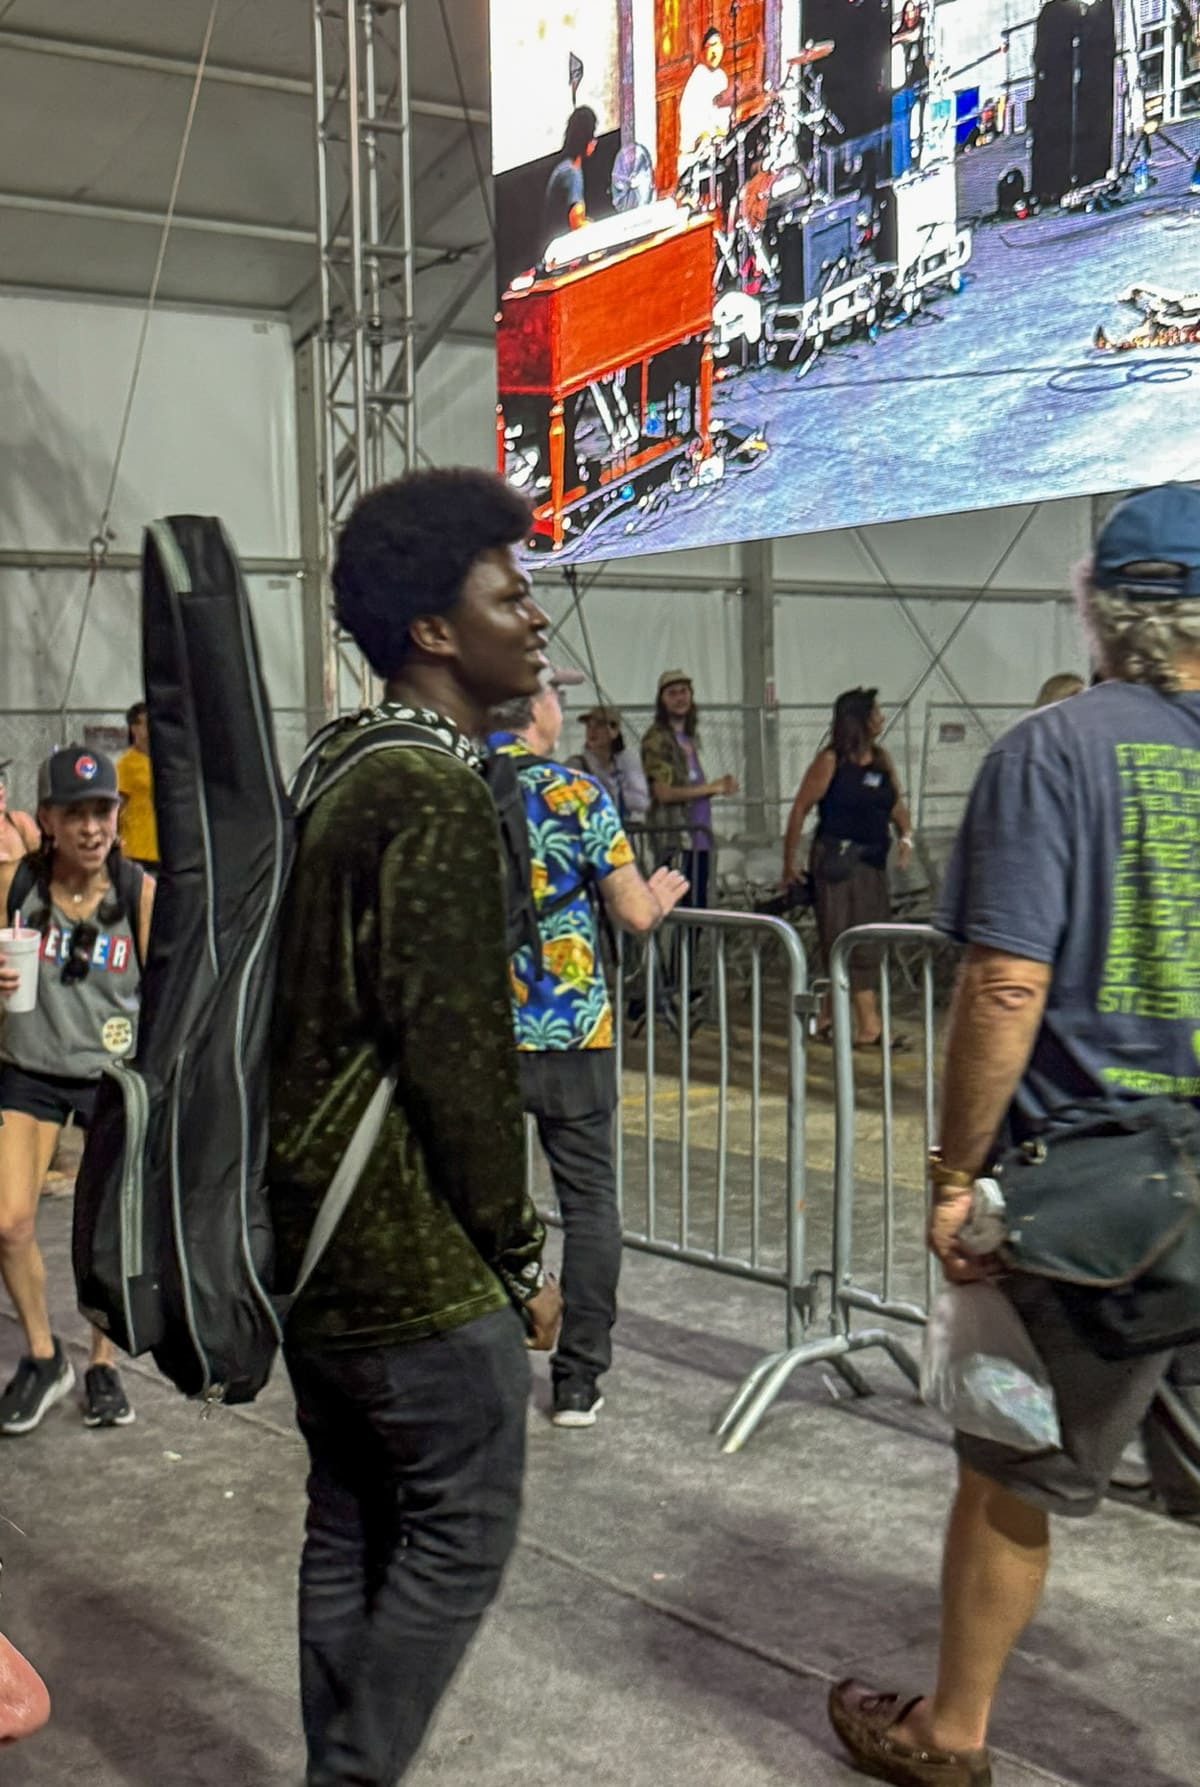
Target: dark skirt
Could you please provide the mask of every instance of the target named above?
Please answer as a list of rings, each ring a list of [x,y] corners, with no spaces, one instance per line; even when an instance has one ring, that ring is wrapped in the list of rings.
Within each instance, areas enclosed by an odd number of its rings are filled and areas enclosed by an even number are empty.
[[[891,906],[886,870],[858,861],[848,878],[828,883],[820,872],[825,845],[819,839],[814,845],[811,863],[815,914],[823,969],[828,974],[833,943],[844,931],[861,925],[890,922]],[[856,950],[850,961],[850,984],[853,991],[871,990],[878,982],[878,951]]]

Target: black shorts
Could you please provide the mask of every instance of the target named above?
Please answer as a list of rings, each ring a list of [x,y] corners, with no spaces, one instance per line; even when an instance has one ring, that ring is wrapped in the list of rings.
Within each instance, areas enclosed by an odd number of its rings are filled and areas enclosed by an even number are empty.
[[[23,1113],[39,1121],[65,1125],[73,1119],[78,1127],[87,1129],[94,1113],[99,1086],[99,1081],[32,1073],[10,1063],[0,1064],[0,1114],[6,1111]]]

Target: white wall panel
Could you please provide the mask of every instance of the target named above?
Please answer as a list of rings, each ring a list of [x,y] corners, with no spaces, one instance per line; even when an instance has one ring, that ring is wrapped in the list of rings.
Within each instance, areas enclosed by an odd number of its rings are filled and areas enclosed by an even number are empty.
[[[112,515],[116,550],[137,549],[145,521],[168,512],[200,512],[221,514],[244,555],[278,557],[298,552],[296,450],[290,337],[284,323],[164,309],[153,316]],[[5,547],[85,549],[103,507],[136,351],[142,311],[132,306],[0,295],[0,529]]]
[[[85,600],[87,577],[83,571],[0,570],[0,724],[6,710],[29,708],[57,710],[62,703]],[[121,710],[142,697],[139,576],[135,573],[105,572],[98,577],[90,603],[69,704],[72,708]],[[300,579],[257,575],[247,580],[270,699],[276,706],[303,706]]]
[[[436,347],[419,373],[417,390],[418,440],[422,461],[440,465],[473,465],[496,469],[496,405],[495,356],[491,347],[449,342]]]
[[[725,590],[605,589],[602,583],[587,590],[581,601],[599,679],[606,697],[622,705],[645,706],[654,702],[658,675],[667,668],[683,668],[693,677],[698,702],[712,704],[738,703],[741,699],[741,668],[739,598]],[[551,659],[577,667],[587,666],[588,657],[578,619],[560,583],[546,579],[535,584],[540,599],[555,622],[566,617],[560,638],[550,648]],[[570,697],[576,709],[593,698],[590,684]]]
[[[891,523],[854,531],[843,531],[792,537],[776,540],[776,575],[780,578],[866,586],[882,582],[871,555],[877,557],[892,582],[906,588],[978,588],[990,579],[1003,559],[994,587],[1009,590],[1063,592],[1068,586],[1070,566],[1088,550],[1091,528],[1091,500],[1079,498],[1041,504],[1022,533],[1030,509],[1021,506]]]
[[[929,665],[929,654],[897,605],[887,600],[783,597],[776,604],[776,656],[779,700],[786,702],[832,701],[840,690],[857,685],[879,686],[884,704],[896,704],[910,693]],[[1044,678],[1059,670],[1086,671],[1086,651],[1072,609],[1050,597],[1044,603],[984,601],[969,615],[946,655],[946,667],[970,700],[982,702],[1031,702]],[[967,604],[944,600],[910,603],[914,618],[938,650],[967,611]],[[939,670],[926,681],[921,696],[941,701],[958,699],[949,681]]]

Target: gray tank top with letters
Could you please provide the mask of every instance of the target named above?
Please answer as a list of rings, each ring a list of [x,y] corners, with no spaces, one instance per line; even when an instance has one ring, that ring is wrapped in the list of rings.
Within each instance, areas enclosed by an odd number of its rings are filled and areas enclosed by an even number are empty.
[[[82,980],[63,982],[63,968],[69,959],[76,922],[55,905],[41,945],[37,1008],[29,1013],[5,1013],[0,1033],[0,1058],[28,1072],[92,1081],[117,1059],[133,1056],[136,1048],[141,973],[128,915],[111,926],[101,926],[97,914],[89,921],[98,931],[88,975]]]

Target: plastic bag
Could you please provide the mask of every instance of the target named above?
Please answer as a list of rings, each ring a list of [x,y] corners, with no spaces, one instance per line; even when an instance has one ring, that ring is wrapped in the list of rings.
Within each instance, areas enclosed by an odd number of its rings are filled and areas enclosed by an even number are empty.
[[[1042,1363],[1013,1304],[994,1284],[982,1282],[945,1287],[934,1303],[925,1331],[921,1370],[921,1397],[960,1431],[1022,1451],[1040,1451],[1061,1446],[1061,1436],[1054,1394]]]

